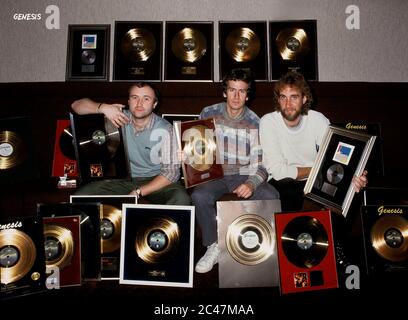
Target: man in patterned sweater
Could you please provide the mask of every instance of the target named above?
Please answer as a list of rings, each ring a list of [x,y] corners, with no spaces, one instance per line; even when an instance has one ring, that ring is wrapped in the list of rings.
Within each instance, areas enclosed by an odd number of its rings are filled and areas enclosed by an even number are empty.
[[[260,118],[245,105],[249,97],[252,82],[248,74],[243,69],[234,69],[223,78],[223,95],[226,101],[204,108],[200,115],[200,119],[215,118],[216,134],[219,150],[219,161],[221,161],[225,177],[196,186],[192,194],[192,199],[196,209],[197,220],[202,232],[202,241],[207,250],[205,254],[197,263],[195,269],[199,273],[209,272],[217,262],[219,252],[217,242],[216,201],[226,193],[235,193],[239,198],[254,200],[269,200],[278,199],[279,195],[275,188],[266,182],[268,175],[261,163],[262,152],[259,145],[258,132]]]

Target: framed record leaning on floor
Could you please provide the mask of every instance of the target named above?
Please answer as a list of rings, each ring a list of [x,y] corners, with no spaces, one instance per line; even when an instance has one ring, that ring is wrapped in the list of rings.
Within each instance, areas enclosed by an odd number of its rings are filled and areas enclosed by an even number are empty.
[[[61,177],[65,175],[68,177],[78,177],[78,171],[76,157],[75,152],[73,135],[72,133],[70,120],[57,120],[56,134],[54,148],[54,154],[52,172],[52,176],[57,177]]]
[[[41,218],[37,217],[23,217],[19,218],[15,217],[5,219],[0,216],[0,299],[13,296],[27,294],[37,292],[46,288],[44,286],[46,277],[45,271],[43,227]]]
[[[378,274],[386,272],[408,272],[408,205],[370,205],[361,207],[361,215],[363,228],[367,270],[369,274]]]
[[[38,175],[37,163],[35,153],[33,140],[32,121],[30,117],[17,117],[15,118],[8,118],[0,119],[0,184],[11,183],[30,180],[34,178]]]
[[[164,80],[185,81],[213,81],[213,22],[166,22],[166,32],[165,65]]]
[[[195,210],[193,206],[157,205],[138,205],[124,204],[122,211],[121,257],[120,264],[120,283],[158,286],[193,287],[194,221]]]
[[[334,288],[338,288],[338,283],[331,218],[329,209],[324,211],[306,212],[284,212],[275,214],[275,223],[279,261],[280,279],[280,289],[283,294],[315,290]]]
[[[217,201],[218,244],[220,249],[219,261],[219,288],[238,287],[270,287],[279,286],[279,275],[275,227],[274,214],[281,211],[281,207],[280,200],[254,200],[250,201]]]
[[[266,22],[261,21],[253,22],[227,22],[221,21],[219,24],[219,32],[220,78],[222,79],[231,69],[238,68],[244,69],[250,72],[251,76],[254,80],[268,80],[267,38],[267,27]]]
[[[110,41],[110,25],[68,25],[68,48],[66,70],[66,80],[100,80],[105,81],[109,80],[109,63]]]
[[[115,21],[114,65],[113,74],[113,80],[126,80],[161,81],[162,51],[162,22],[149,22]]]
[[[125,131],[121,128],[117,128],[105,117],[101,114],[78,115],[70,112],[71,123],[74,137],[75,150],[79,168],[81,181],[89,181],[105,179],[126,178],[130,178],[130,173],[128,157],[125,140]]]
[[[301,20],[297,21],[273,21],[269,23],[270,48],[271,62],[270,60],[272,80],[276,80],[289,71],[296,71],[302,73],[307,80],[318,80],[318,74],[317,33],[316,20]]]
[[[319,149],[315,162],[305,186],[304,190],[305,196],[322,204],[345,217],[350,206],[355,193],[354,185],[352,183],[353,176],[360,176],[363,172],[375,141],[376,137],[361,133],[351,131],[330,125],[327,130]]]

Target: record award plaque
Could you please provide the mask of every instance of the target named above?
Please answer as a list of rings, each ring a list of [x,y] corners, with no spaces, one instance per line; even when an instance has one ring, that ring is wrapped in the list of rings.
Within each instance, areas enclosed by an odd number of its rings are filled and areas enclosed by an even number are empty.
[[[275,214],[275,223],[279,261],[280,279],[280,286],[282,294],[333,288],[338,288],[338,283],[331,218],[329,209],[324,211],[279,213]]]
[[[109,80],[109,68],[110,36],[110,25],[68,25],[68,48],[66,70],[66,81],[79,80],[84,80],[105,81]]]
[[[266,22],[261,21],[257,22],[229,22],[221,21],[219,24],[219,48],[220,80],[232,69],[240,68],[245,70],[251,74],[252,79],[264,81],[268,80],[267,38],[267,27]]]
[[[113,80],[132,80],[155,81],[161,81],[162,52],[162,22],[143,22],[121,21],[115,21],[115,28],[114,61]]]
[[[270,39],[271,70],[272,80],[277,80],[283,75],[289,71],[294,71],[302,73],[307,80],[318,80],[317,45],[316,20],[300,20],[298,21],[271,21],[269,25],[270,29],[269,35]]]
[[[113,179],[122,179],[129,178],[130,174],[129,164],[125,141],[125,131],[121,128],[116,128],[107,118],[100,114],[79,115],[72,113],[70,115],[74,139],[75,150],[79,168],[81,182],[99,180],[108,178]]]
[[[275,227],[274,214],[281,211],[281,205],[280,200],[248,200],[244,201],[217,201],[217,208],[218,243],[220,251],[219,260],[219,288],[238,287],[274,287],[279,285],[279,275]]]
[[[165,64],[164,81],[213,81],[213,22],[166,22],[166,37],[165,60]]]
[[[319,149],[316,159],[306,183],[304,190],[305,196],[322,204],[336,212],[342,214],[345,218],[355,193],[355,189],[352,182],[353,176],[359,177],[363,172],[375,141],[376,137],[358,132],[356,132],[330,125],[327,130]]]
[[[160,286],[189,287],[193,286],[194,219],[195,212],[194,206],[123,204],[121,247],[120,276],[120,284],[131,284]]]
[[[61,177],[65,175],[68,177],[78,177],[78,172],[73,136],[70,123],[70,120],[57,120],[56,134],[54,148],[54,154],[52,172],[52,176],[57,177]]]
[[[70,203],[93,202],[101,203],[103,212],[102,215],[100,227],[101,243],[101,280],[119,280],[120,247],[122,215],[122,206],[124,203],[137,204],[137,197],[132,195],[70,195]]]
[[[408,205],[369,205],[362,207],[361,214],[363,228],[367,270],[370,275],[393,272],[408,272]]]
[[[192,121],[180,122],[175,123],[175,129],[179,146],[185,157],[182,162],[182,169],[186,188],[188,188],[209,181],[223,177],[223,172],[222,165],[217,161],[218,157],[218,151],[216,139],[214,119],[210,118],[211,119],[205,119]]]

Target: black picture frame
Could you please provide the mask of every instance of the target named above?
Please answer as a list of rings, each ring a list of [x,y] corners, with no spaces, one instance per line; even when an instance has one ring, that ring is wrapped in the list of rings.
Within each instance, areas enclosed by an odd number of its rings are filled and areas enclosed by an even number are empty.
[[[365,168],[368,159],[377,136],[373,136],[348,130],[330,125],[327,130],[319,149],[316,160],[306,183],[304,190],[305,196],[322,204],[345,217],[351,204],[355,193],[355,189],[352,183],[353,176],[360,176]]]
[[[296,71],[302,73],[307,80],[318,80],[318,57],[317,34],[317,20],[291,20],[289,21],[269,21],[269,28],[270,57],[271,75],[272,80],[277,80],[283,75],[289,71]]]
[[[66,81],[85,81],[89,80],[98,81],[109,81],[109,63],[110,41],[110,25],[68,25],[67,63],[66,66]]]
[[[225,21],[219,21],[219,64],[220,80],[232,69],[239,68],[250,71],[251,77],[256,81],[268,81],[268,66],[267,43],[267,21],[261,21],[233,22]]]
[[[163,23],[159,21],[151,21],[147,22],[141,21],[115,21],[114,59],[113,64],[113,80],[126,81],[138,80],[149,81],[161,81],[162,77],[163,29]]]
[[[213,22],[184,22],[170,21],[166,23],[165,60],[164,81],[192,81],[209,82],[213,81],[213,55],[214,31]]]

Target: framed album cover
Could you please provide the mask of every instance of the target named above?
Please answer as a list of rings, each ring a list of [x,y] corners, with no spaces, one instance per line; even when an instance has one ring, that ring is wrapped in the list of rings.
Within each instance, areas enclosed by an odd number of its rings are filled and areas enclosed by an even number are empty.
[[[241,68],[249,71],[253,79],[260,81],[268,81],[268,75],[267,40],[267,26],[266,21],[242,22],[231,22],[219,21],[219,54],[220,80],[232,69],[237,68]]]
[[[164,81],[213,81],[213,22],[166,22],[166,35],[165,62]]]
[[[213,180],[220,178],[224,176],[223,169],[219,158],[216,134],[215,133],[215,124],[213,118],[181,122],[175,122],[174,126],[179,147],[187,158],[183,160],[181,165],[184,178],[185,187],[188,188]]]
[[[109,81],[109,63],[110,41],[110,25],[68,25],[68,45],[66,73],[66,81],[79,80],[92,80]]]
[[[193,254],[194,250],[195,206],[124,204],[122,208],[122,224],[120,270],[120,284],[127,284],[178,287],[193,287]]]
[[[113,74],[113,80],[132,80],[155,81],[160,81],[162,77],[161,75],[163,43],[162,36],[163,22],[116,21],[115,26]]]
[[[270,51],[270,60],[272,80],[277,80],[283,75],[289,71],[296,71],[302,73],[307,80],[318,80],[317,26],[316,20],[299,20],[297,21],[272,21],[269,23]]]
[[[376,136],[351,131],[330,125],[319,149],[316,160],[305,186],[304,190],[305,196],[322,204],[336,212],[342,214],[345,218],[355,193],[354,187],[352,183],[353,176],[360,176],[365,168],[368,159],[375,141]]]

